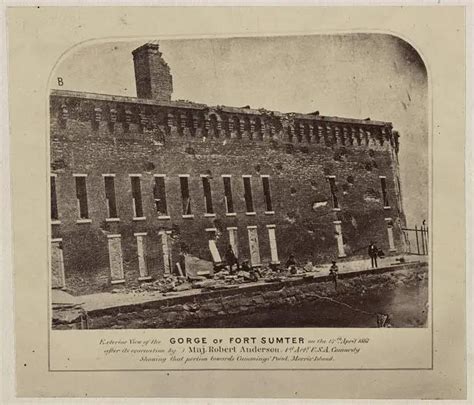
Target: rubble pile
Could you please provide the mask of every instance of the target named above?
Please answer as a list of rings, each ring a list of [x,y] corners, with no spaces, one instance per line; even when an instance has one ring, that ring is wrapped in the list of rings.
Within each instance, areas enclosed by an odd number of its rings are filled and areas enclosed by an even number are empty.
[[[151,282],[142,283],[139,290],[146,291],[154,291],[163,293],[183,291],[193,289],[192,284],[188,281],[186,277],[173,275],[166,275],[164,278],[158,279]]]
[[[301,267],[296,266],[291,269],[283,269],[273,266],[264,266],[260,268],[255,268],[248,271],[238,270],[231,274],[228,270],[222,270],[214,275],[214,280],[222,281],[227,284],[233,285],[238,284],[256,282],[279,282],[294,277],[312,277],[321,270],[311,264]]]
[[[112,290],[112,293],[139,294],[147,293],[151,292],[156,293],[160,293],[166,296],[175,293],[190,290],[200,289],[204,291],[235,288],[242,284],[265,282],[269,283],[276,282],[281,282],[288,279],[296,277],[312,278],[320,269],[309,262],[303,266],[294,266],[290,269],[288,269],[273,265],[256,268],[247,268],[247,270],[235,269],[231,272],[225,267],[219,271],[214,270],[206,275],[197,275],[193,269],[187,269],[187,276],[180,276],[173,274],[169,274],[161,278],[148,282],[144,282],[140,286],[133,289],[120,288]]]

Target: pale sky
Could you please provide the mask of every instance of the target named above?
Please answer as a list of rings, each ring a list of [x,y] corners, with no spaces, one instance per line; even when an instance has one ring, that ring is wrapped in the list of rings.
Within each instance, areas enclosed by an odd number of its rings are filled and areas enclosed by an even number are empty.
[[[420,57],[412,47],[402,40],[392,36],[380,34],[339,35],[179,40],[159,40],[160,48],[173,76],[173,100],[183,99],[213,105],[244,106],[289,112],[309,113],[318,110],[323,115],[390,121],[401,136],[399,154],[404,205],[408,226],[418,225],[428,217],[428,90],[426,69]],[[136,96],[133,62],[131,51],[146,42],[160,38],[146,38],[141,40],[92,43],[69,52],[58,65],[54,78],[61,76],[65,84],[60,88],[55,79],[52,83],[52,88],[128,96]]]

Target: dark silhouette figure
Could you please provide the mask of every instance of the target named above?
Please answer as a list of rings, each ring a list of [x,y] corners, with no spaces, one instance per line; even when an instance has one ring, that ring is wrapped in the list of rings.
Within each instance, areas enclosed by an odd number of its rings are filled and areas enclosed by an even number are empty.
[[[374,243],[372,242],[371,242],[368,248],[368,254],[371,259],[371,266],[372,268],[376,268],[378,267],[377,262],[378,253],[378,249]]]
[[[247,260],[245,260],[242,262],[241,269],[242,271],[249,272],[252,270]]]
[[[233,271],[233,266],[236,265],[236,269],[239,270],[239,265],[237,257],[235,255],[231,245],[229,244],[225,253],[225,257],[226,263],[229,267],[229,271],[232,275]]]
[[[295,257],[293,253],[291,253],[286,263],[286,268],[291,272],[289,273],[295,274],[296,272],[296,262]]]
[[[338,267],[336,263],[336,261],[332,261],[332,264],[329,270],[329,272],[333,280],[336,291],[337,289],[338,271]]]

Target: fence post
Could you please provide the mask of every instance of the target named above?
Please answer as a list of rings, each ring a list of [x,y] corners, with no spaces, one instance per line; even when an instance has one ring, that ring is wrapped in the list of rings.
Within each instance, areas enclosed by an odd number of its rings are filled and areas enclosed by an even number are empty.
[[[423,231],[424,229],[423,235],[424,249],[424,253],[426,256],[427,252],[428,248],[427,249],[426,233],[426,228],[427,227],[423,226]]]
[[[418,230],[416,224],[415,227],[415,232],[416,238],[417,250],[418,256],[420,253],[419,245]]]
[[[425,237],[426,251],[427,256],[429,253],[429,241],[428,228],[425,224]]]
[[[427,227],[425,224],[425,240],[426,252],[427,256],[429,252],[428,239],[428,234]]]
[[[427,246],[428,254],[429,252],[429,229],[427,225],[426,230],[426,234]]]
[[[424,227],[422,224],[420,227],[421,244],[421,250],[423,255],[425,254],[425,250],[424,237]]]

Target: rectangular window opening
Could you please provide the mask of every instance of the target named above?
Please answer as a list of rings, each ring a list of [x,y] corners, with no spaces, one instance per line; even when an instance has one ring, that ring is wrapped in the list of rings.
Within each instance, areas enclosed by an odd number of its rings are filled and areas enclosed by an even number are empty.
[[[387,190],[386,179],[385,177],[380,177],[382,193],[383,197],[383,201],[384,207],[389,207],[390,205],[388,198]]]
[[[231,177],[223,177],[225,202],[226,206],[227,213],[232,213],[236,212],[234,210],[232,194],[231,181]]]
[[[57,200],[56,183],[56,176],[51,176],[50,178],[51,180],[50,187],[51,197],[50,195],[51,201],[51,219],[53,220],[57,220],[59,219],[58,214]]]
[[[244,195],[246,207],[246,211],[247,213],[254,212],[253,202],[251,184],[251,177],[243,177],[244,187]]]
[[[140,177],[136,176],[131,176],[132,196],[133,205],[134,211],[134,217],[138,218],[142,218],[144,216],[143,213],[143,208],[141,192],[141,188]]]
[[[107,204],[108,214],[108,218],[118,218],[117,211],[115,191],[114,178],[113,176],[104,176],[105,193]]]
[[[263,177],[262,178],[262,182],[264,195],[266,211],[269,212],[273,211],[271,196],[270,187],[269,177],[265,176]]]
[[[188,177],[181,176],[180,178],[180,182],[182,201],[183,215],[190,215],[192,214],[191,205],[191,200],[190,196],[189,189]]]
[[[209,177],[205,176],[207,177],[202,177],[202,181],[204,196],[205,209],[207,214],[214,214],[212,200],[211,187]]]
[[[165,176],[156,176],[155,179],[154,189],[153,190],[155,206],[157,212],[159,216],[164,216],[168,215],[167,208],[166,194],[165,181]]]
[[[76,194],[78,207],[79,219],[89,219],[88,206],[87,198],[86,177],[84,176],[75,176],[76,188]]]
[[[337,198],[337,187],[335,181],[335,177],[330,177],[326,178],[328,179],[330,185],[330,189],[333,202],[333,207],[334,209],[338,209],[340,208],[338,199]]]

